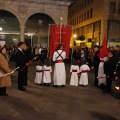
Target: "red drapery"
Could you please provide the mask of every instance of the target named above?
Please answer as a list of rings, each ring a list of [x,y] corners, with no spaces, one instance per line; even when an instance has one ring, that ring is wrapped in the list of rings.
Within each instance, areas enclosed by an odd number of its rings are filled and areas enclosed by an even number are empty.
[[[52,56],[58,45],[59,44],[63,44],[64,49],[66,52],[66,56],[68,59],[69,55],[69,51],[70,43],[71,30],[72,30],[71,26],[65,25],[59,26],[61,25],[50,25],[50,56]],[[61,41],[60,38],[60,30],[61,32]]]
[[[49,44],[50,50],[50,56],[52,56],[58,45],[60,41],[60,25],[50,25],[50,46]]]
[[[103,58],[107,56],[108,55],[107,42],[105,34],[104,36],[103,47],[101,49],[99,54],[97,55],[101,58]]]
[[[71,26],[66,25],[62,25],[61,32],[61,42],[63,45],[64,49],[66,52],[66,56],[68,59],[69,55],[70,41],[71,31]]]

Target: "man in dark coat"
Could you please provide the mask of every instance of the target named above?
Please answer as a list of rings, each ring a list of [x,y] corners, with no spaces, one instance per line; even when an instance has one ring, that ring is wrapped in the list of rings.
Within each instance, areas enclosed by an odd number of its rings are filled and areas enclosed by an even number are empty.
[[[92,66],[94,67],[95,71],[95,84],[94,82],[95,86],[98,86],[98,77],[97,79],[98,75],[98,71],[100,60],[98,56],[99,52],[100,52],[99,48],[100,47],[96,45],[95,47],[94,45],[94,51],[95,53],[93,57],[93,61]]]
[[[26,73],[26,69],[23,70],[24,67],[29,65],[29,62],[28,64],[27,59],[24,53],[23,52],[25,44],[24,42],[19,42],[18,45],[18,50],[17,50],[15,55],[16,61],[16,67],[19,67],[18,74],[18,89],[22,91],[25,91],[25,88],[23,87],[25,75]]]
[[[115,67],[116,67],[115,63],[116,63],[115,59],[113,55],[114,55],[114,52],[113,51],[109,51],[108,54],[108,58],[109,58],[104,64],[104,72],[106,75],[106,92],[111,92],[112,80],[114,76]]]

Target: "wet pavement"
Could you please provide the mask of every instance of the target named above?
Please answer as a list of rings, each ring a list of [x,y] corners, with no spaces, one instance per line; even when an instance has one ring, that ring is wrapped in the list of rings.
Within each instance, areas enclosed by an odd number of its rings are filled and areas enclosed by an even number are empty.
[[[104,93],[100,89],[93,86],[94,80],[94,75],[93,71],[89,73],[89,85],[85,87],[79,86],[78,87],[70,86],[69,83],[70,78],[69,77],[69,73],[70,65],[66,65],[67,77],[67,85],[63,88],[64,87],[55,88],[51,83],[51,86],[49,87],[35,85],[34,81],[35,75],[35,71],[36,61],[34,61],[32,65],[29,66],[28,81],[28,86],[26,87],[27,91],[24,92],[17,89],[17,71],[13,74],[12,75],[12,86],[7,88],[7,90],[8,96],[4,96],[4,97],[0,96],[0,120],[120,120],[120,99],[116,99],[116,94],[112,94]],[[10,62],[10,66],[13,70],[15,68],[15,64],[14,62]],[[113,89],[114,87],[114,81],[113,83]]]

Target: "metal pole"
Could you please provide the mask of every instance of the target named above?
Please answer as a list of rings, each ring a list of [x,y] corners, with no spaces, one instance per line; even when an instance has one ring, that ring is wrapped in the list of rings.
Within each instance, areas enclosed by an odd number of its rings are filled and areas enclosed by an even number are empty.
[[[60,17],[60,45],[61,43],[61,33],[62,21],[62,17]]]
[[[50,25],[49,23],[48,30],[48,47],[47,58],[49,55],[49,53],[50,49],[49,51],[50,47],[50,38],[49,40],[50,34]]]
[[[31,37],[31,48],[32,46],[32,35],[30,35]]]

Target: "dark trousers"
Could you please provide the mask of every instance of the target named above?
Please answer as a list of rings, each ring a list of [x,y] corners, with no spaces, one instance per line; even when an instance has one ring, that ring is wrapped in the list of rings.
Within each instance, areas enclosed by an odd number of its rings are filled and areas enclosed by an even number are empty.
[[[112,82],[112,78],[110,77],[108,78],[106,78],[106,90],[109,92],[111,92]]]
[[[0,95],[2,95],[6,94],[6,87],[0,87]]]
[[[24,78],[23,85],[27,85],[27,81],[28,71],[28,67],[26,67],[24,71]]]
[[[18,89],[22,89],[23,87],[25,76],[25,71],[19,71],[18,74]]]

